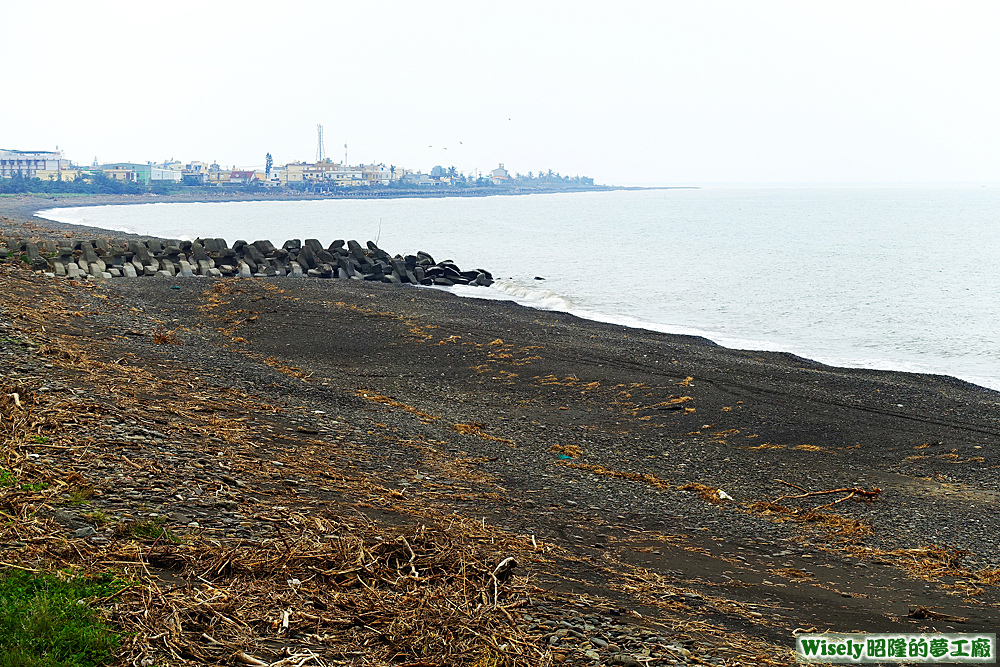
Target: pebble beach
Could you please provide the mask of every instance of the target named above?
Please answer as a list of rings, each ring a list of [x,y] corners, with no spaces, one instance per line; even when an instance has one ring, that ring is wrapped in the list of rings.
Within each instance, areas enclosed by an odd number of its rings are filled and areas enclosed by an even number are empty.
[[[946,376],[836,368],[784,353],[732,350],[697,337],[653,333],[419,287],[434,278],[483,286],[491,268],[441,266],[365,245],[251,245],[254,269],[208,264],[211,252],[171,272],[42,267],[46,254],[96,240],[139,253],[149,239],[31,219],[52,202],[0,197],[0,232],[9,256],[0,266],[5,470],[46,485],[43,491],[3,490],[3,511],[19,519],[0,532],[5,565],[32,568],[55,562],[99,569],[116,563],[142,583],[104,609],[133,636],[122,650],[122,664],[794,664],[794,633],[833,632],[993,632],[999,621],[1000,393]],[[53,244],[56,251],[21,260],[13,239]],[[159,526],[159,537],[148,538],[136,526]]]

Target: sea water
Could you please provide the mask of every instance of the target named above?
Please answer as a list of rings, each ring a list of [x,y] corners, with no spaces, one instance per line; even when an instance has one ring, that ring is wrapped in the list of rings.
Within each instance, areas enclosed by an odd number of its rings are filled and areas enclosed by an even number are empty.
[[[438,260],[451,258],[463,269],[488,268],[498,280],[492,288],[450,287],[458,295],[510,299],[532,307],[566,311],[587,318],[664,332],[701,335],[728,347],[786,351],[832,365],[940,373],[1000,390],[1000,186],[925,187],[720,187],[461,198],[182,203],[52,209],[38,214],[48,219],[169,238],[221,237],[230,241],[268,239],[278,245],[291,238],[375,240],[393,254],[426,250]]]

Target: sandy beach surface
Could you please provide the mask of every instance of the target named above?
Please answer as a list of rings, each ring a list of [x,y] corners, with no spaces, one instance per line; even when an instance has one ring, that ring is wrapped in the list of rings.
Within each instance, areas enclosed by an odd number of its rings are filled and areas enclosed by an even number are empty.
[[[438,290],[347,280],[129,279],[80,283],[48,278],[10,260],[0,265],[2,384],[6,469],[49,485],[42,491],[3,490],[3,512],[20,519],[0,532],[6,566],[123,568],[141,584],[103,607],[109,618],[136,633],[122,649],[123,664],[149,657],[156,664],[273,663],[292,655],[305,664],[654,664],[792,664],[795,632],[994,632],[1000,623],[997,501],[1000,496],[1000,393],[941,376],[829,367],[790,355],[726,349],[703,339],[629,329],[495,301],[460,298]],[[116,236],[29,219],[50,201],[0,197],[0,229],[7,237]],[[169,532],[150,538],[131,528],[149,523]]]

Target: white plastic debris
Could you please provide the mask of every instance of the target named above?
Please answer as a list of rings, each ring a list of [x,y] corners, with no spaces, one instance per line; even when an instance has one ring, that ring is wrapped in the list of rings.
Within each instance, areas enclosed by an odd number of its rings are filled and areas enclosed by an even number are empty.
[[[731,501],[734,500],[730,495],[723,491],[724,490],[719,489],[718,493],[721,500],[727,500]]]

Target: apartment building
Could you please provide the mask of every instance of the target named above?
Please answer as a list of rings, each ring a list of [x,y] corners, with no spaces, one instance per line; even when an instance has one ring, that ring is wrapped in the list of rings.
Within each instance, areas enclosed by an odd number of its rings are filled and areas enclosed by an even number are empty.
[[[9,178],[17,174],[27,178],[35,178],[38,171],[59,171],[60,163],[63,159],[61,152],[43,151],[28,151],[0,149],[0,177]],[[67,160],[65,166],[69,166]]]

